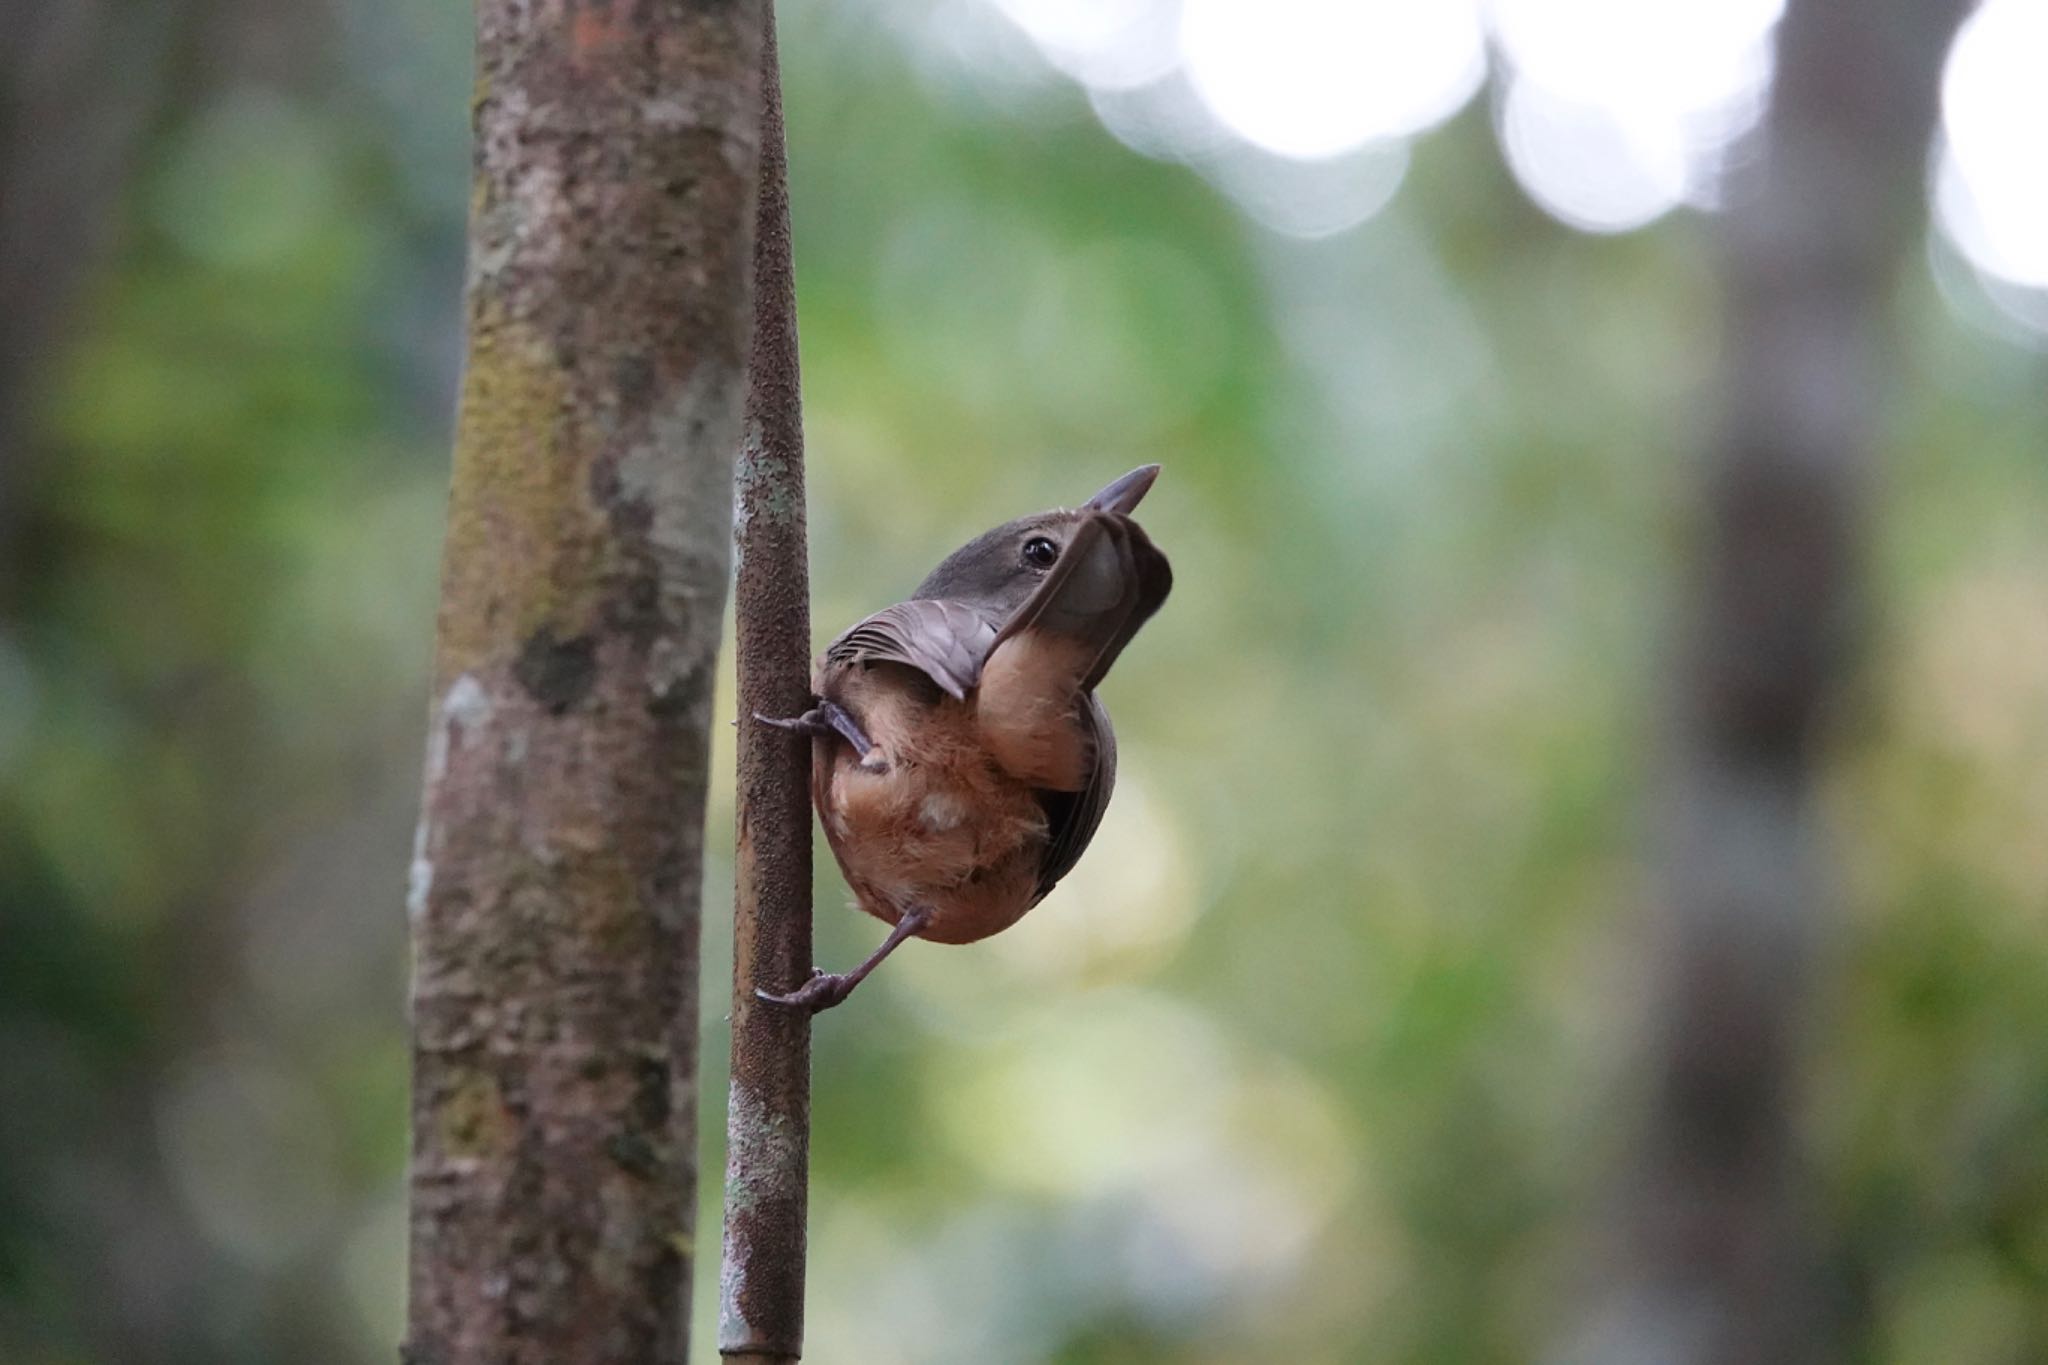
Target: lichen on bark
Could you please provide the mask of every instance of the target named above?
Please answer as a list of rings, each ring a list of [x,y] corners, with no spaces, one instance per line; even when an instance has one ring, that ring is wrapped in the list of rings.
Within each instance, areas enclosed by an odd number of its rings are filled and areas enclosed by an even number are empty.
[[[412,870],[414,1079],[409,1358],[443,1364],[678,1362],[685,1358],[694,1199],[697,933],[711,689],[726,591],[732,488],[747,337],[763,8],[757,3],[672,0],[480,0],[469,311],[470,343],[454,462],[422,823]]]

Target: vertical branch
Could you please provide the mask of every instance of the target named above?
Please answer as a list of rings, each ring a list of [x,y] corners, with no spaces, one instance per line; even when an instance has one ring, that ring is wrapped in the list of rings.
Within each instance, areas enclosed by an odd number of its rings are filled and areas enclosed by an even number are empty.
[[[454,460],[423,813],[412,877],[414,1066],[408,1360],[424,1365],[672,1365],[685,1359],[695,1159],[697,941],[710,708],[729,563],[733,449],[740,430],[758,141],[761,5],[755,0],[561,1],[479,0],[467,359]]]
[[[810,1112],[810,1014],[806,1011],[765,1005],[754,997],[756,986],[779,991],[807,977],[812,965],[810,741],[751,721],[751,715],[794,716],[809,706],[809,622],[801,397],[784,131],[771,5],[764,51],[762,150],[755,246],[755,317],[746,408],[746,436],[738,460],[736,627],[739,720],[733,1037],[719,1339],[722,1354],[749,1362],[794,1362],[802,1352]]]
[[[1963,8],[1958,0],[1794,0],[1781,29],[1775,97],[1760,164],[1735,194],[1723,235],[1726,326],[1718,437],[1705,468],[1705,525],[1675,692],[1671,750],[1661,792],[1667,842],[1660,861],[1667,945],[1658,973],[1655,1080],[1647,1141],[1622,1225],[1619,1291],[1577,1359],[1616,1362],[1656,1359],[1692,1364],[1833,1359],[1841,1347],[1799,1170],[1797,1071],[1817,952],[1828,934],[1833,885],[1815,804],[1826,722],[1853,663],[1847,644],[1861,596],[1862,525],[1888,389],[1889,293],[1924,215],[1924,168],[1945,44]]]

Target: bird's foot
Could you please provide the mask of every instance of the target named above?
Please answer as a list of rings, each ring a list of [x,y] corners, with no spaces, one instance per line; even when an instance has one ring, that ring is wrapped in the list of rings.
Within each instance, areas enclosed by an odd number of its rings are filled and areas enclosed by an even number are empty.
[[[830,699],[820,699],[814,707],[796,717],[778,718],[755,712],[754,720],[774,727],[815,736],[836,734],[844,738],[865,762],[877,748],[849,712]]]
[[[756,997],[765,1002],[806,1009],[814,1014],[842,1003],[862,980],[907,939],[920,933],[932,923],[935,913],[927,906],[914,906],[902,912],[886,938],[863,962],[846,974],[827,973],[814,968],[810,980],[793,992],[779,995],[756,989]]]
[[[861,979],[853,974],[836,974],[814,969],[810,979],[795,991],[780,995],[757,989],[754,995],[764,1002],[804,1009],[814,1014],[832,1008],[845,1001]]]

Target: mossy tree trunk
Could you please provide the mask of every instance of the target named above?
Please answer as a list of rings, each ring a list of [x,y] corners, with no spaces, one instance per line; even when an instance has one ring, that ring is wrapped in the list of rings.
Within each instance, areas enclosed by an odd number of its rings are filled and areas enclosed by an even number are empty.
[[[694,1199],[699,896],[710,708],[729,564],[733,453],[741,431],[759,137],[762,5],[730,0],[480,0],[468,312],[470,346],[456,446],[423,813],[412,877],[414,1077],[408,1360],[436,1365],[591,1365],[685,1359]]]

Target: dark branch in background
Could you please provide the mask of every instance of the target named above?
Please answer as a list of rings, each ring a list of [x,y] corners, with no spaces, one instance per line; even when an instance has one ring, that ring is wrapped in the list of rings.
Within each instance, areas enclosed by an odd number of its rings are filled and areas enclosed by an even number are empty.
[[[699,897],[711,703],[729,568],[733,453],[740,436],[759,131],[761,3],[480,0],[466,367],[449,513],[424,809],[413,875],[414,1063],[409,1359],[424,1365],[674,1365],[686,1358],[694,1191]]]
[[[170,0],[151,5],[51,4],[44,0],[0,0],[0,168],[0,598],[28,575],[20,542],[26,483],[36,469],[33,400],[61,347],[73,299],[101,261],[147,127],[158,112],[172,51],[190,6]]]
[[[144,793],[161,774],[138,754],[166,742],[207,758],[217,771],[186,770],[200,785],[181,797],[208,812],[176,837],[231,882],[249,859],[240,839],[262,840],[212,779],[237,764],[237,740],[250,738],[234,661],[186,673],[169,689],[96,634],[91,600],[113,591],[113,564],[190,567],[171,546],[191,532],[162,524],[114,531],[95,513],[107,489],[144,476],[83,445],[48,398],[62,392],[81,340],[119,334],[121,308],[94,304],[134,298],[135,260],[161,265],[160,249],[133,241],[142,184],[161,177],[154,151],[197,107],[255,75],[245,53],[206,40],[228,0],[0,0],[0,655],[26,658],[43,692],[151,739],[124,766],[123,784]],[[40,1121],[0,1123],[0,1358],[211,1361],[257,1333],[221,1304],[249,1306],[282,1281],[226,1252],[184,1190],[163,1145],[162,1108],[216,1029],[246,1003],[228,935],[238,899],[193,887],[162,887],[149,926],[94,913],[91,898],[45,879],[34,839],[0,810],[0,901],[8,963],[0,972],[0,1063],[12,1093],[37,1097],[10,1109]],[[335,1331],[309,1314],[288,1322],[270,1315],[261,1333],[272,1350],[313,1354]],[[289,7],[271,53],[287,61],[324,50],[314,7]],[[40,769],[32,755],[9,782],[35,809]],[[23,1064],[38,1056],[79,1058],[55,1071]],[[146,986],[119,968],[129,960],[149,962]],[[101,832],[131,854],[149,845]],[[256,798],[245,768],[233,792]],[[117,367],[92,371],[102,386]]]
[[[792,716],[808,707],[810,638],[800,377],[780,84],[771,11],[765,48],[761,175],[755,245],[755,309],[744,442],[737,463],[736,643],[739,715],[733,1040],[719,1340],[722,1355],[763,1364],[798,1360],[803,1342],[810,1103],[810,1011],[763,1004],[754,989],[783,990],[807,977],[812,965],[812,843],[809,738],[751,722],[751,715]]]
[[[1852,630],[1861,604],[1862,526],[1888,399],[1893,279],[1918,240],[1924,214],[1924,170],[1945,46],[1964,8],[1957,0],[1793,0],[1779,35],[1775,96],[1759,163],[1735,183],[1723,239],[1726,323],[1718,432],[1705,469],[1703,542],[1687,609],[1661,806],[1665,950],[1658,973],[1653,1101],[1642,1161],[1626,1193],[1612,1293],[1573,1360],[1713,1365],[1836,1358],[1844,1334],[1800,1162],[1798,1073],[1818,951],[1830,933],[1833,887],[1815,800],[1828,721],[1850,675]]]

